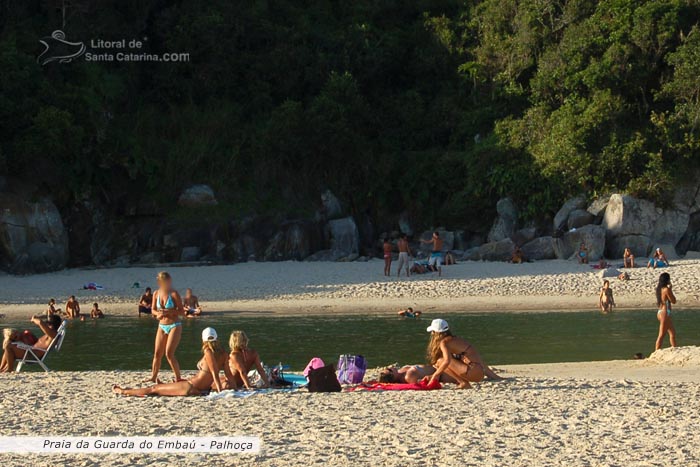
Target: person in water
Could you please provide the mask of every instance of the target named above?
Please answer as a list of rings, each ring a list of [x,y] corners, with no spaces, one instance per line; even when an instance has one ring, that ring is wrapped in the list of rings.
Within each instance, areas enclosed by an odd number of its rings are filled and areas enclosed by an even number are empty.
[[[21,333],[13,329],[3,329],[3,355],[0,364],[0,372],[8,372],[12,371],[16,360],[24,358],[26,351],[17,347],[14,343],[21,342],[27,345],[31,345],[36,349],[40,349],[47,350],[56,336],[62,320],[58,314],[53,314],[44,321],[37,316],[32,317],[31,322],[40,328],[44,335],[37,339],[31,332],[27,330]],[[40,350],[34,350],[35,354],[40,357],[45,353]]]
[[[655,345],[655,350],[659,350],[662,346],[666,334],[669,335],[671,347],[676,347],[676,333],[671,314],[672,305],[676,305],[676,298],[673,293],[670,275],[667,273],[662,273],[659,278],[658,284],[656,288],[656,297],[658,309],[657,314],[657,319],[659,322],[659,333]]]
[[[398,314],[400,317],[409,318],[417,318],[421,316],[423,311],[415,310],[411,307],[407,308],[399,311]]]
[[[56,308],[56,300],[53,298],[51,298],[48,303],[48,306],[46,312],[47,317],[51,316],[55,314],[59,315],[60,317],[61,312],[61,308]]]
[[[392,260],[392,251],[393,247],[388,237],[384,239],[383,246],[384,270],[384,276],[390,276],[390,272]]]
[[[399,253],[398,262],[398,267],[397,276],[400,277],[401,275],[401,271],[405,268],[407,277],[410,277],[410,260],[411,252],[408,240],[406,234],[402,233],[398,241],[397,245]]]
[[[581,242],[579,250],[577,254],[577,257],[579,264],[588,264],[589,260],[588,259],[588,250],[585,244],[586,243]]]
[[[651,267],[654,269],[658,267],[665,267],[669,266],[669,263],[667,257],[661,248],[656,248],[656,249],[653,255],[649,260],[647,265],[647,269]]]
[[[72,319],[76,318],[80,319],[80,306],[78,301],[74,295],[71,295],[68,300],[65,307],[65,313],[67,318]]]
[[[262,365],[259,355],[254,349],[249,348],[249,340],[244,331],[236,330],[231,333],[229,343],[231,351],[228,362],[230,369],[231,377],[227,379],[227,387],[233,389],[240,389],[242,386],[246,389],[252,389],[252,385],[248,377],[248,373],[255,367],[262,381],[264,387],[270,387],[270,382],[268,376]]]
[[[160,272],[157,276],[158,290],[154,293],[152,303],[152,314],[159,322],[155,340],[155,347],[150,382],[159,383],[158,376],[163,356],[166,357],[174,373],[176,382],[180,380],[180,368],[175,353],[180,341],[182,332],[182,323],[180,319],[185,313],[179,293],[172,289],[172,278],[168,272]]]
[[[93,303],[93,306],[91,312],[91,319],[97,319],[104,318],[105,315],[99,307],[98,303]]]
[[[434,231],[430,240],[425,240],[421,239],[421,242],[425,244],[432,244],[432,249],[431,254],[428,263],[428,268],[433,271],[437,270],[440,276],[442,272],[443,252],[443,241],[440,237],[438,231]]]
[[[630,248],[626,248],[624,249],[623,258],[623,267],[626,268],[635,268],[635,264],[634,259],[635,257]]]
[[[190,318],[200,316],[202,313],[202,309],[198,301],[198,297],[194,295],[191,288],[186,288],[186,294],[183,301],[186,317]]]
[[[192,396],[205,395],[212,390],[219,392],[224,389],[220,374],[220,370],[224,371],[227,377],[231,377],[227,363],[227,353],[219,341],[216,331],[209,327],[202,331],[202,359],[197,363],[198,373],[188,380],[179,380],[175,382],[164,384],[157,384],[151,387],[131,389],[121,387],[117,385],[113,386],[113,392],[127,396]]]
[[[461,337],[455,336],[451,333],[448,323],[442,319],[434,319],[426,331],[432,334],[428,347],[427,354],[428,362],[436,367],[436,371],[429,377],[429,384],[439,380],[443,374],[447,374],[457,382],[460,389],[466,389],[471,388],[470,382],[480,382],[486,377],[492,380],[499,380],[503,379],[487,366],[474,346]]]
[[[139,302],[138,309],[139,317],[142,314],[151,315],[152,311],[153,295],[151,287],[147,287],[144,294],[141,297]]]
[[[613,292],[609,280],[605,280],[601,289],[599,300],[599,306],[602,312],[605,313],[611,312],[612,308],[616,306],[614,299]]]
[[[381,370],[379,377],[379,382],[382,383],[414,384],[431,375],[437,370],[431,365],[408,365],[399,368],[395,366],[387,367]],[[455,383],[456,381],[445,373],[440,378],[440,382],[449,383]]]

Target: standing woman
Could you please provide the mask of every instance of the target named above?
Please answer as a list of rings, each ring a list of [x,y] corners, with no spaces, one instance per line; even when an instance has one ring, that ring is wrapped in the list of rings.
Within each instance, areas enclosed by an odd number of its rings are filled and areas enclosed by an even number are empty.
[[[157,276],[158,290],[154,293],[151,310],[153,315],[159,322],[155,340],[155,348],[152,366],[152,374],[149,381],[159,384],[158,376],[163,356],[166,357],[174,373],[176,382],[181,380],[179,363],[175,356],[175,352],[181,339],[182,325],[180,319],[185,313],[179,293],[172,289],[172,278],[168,272],[160,272]]]
[[[657,306],[658,304],[657,318],[659,322],[659,334],[656,341],[655,350],[660,350],[665,336],[668,332],[670,339],[670,343],[672,347],[676,347],[676,333],[671,314],[671,305],[676,303],[676,298],[672,291],[672,285],[669,273],[661,273],[656,290]]]

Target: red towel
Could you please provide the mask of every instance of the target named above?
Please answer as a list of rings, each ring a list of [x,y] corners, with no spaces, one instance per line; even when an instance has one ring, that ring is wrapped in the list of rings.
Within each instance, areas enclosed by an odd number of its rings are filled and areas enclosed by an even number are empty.
[[[417,390],[430,390],[443,389],[439,381],[434,381],[429,384],[426,380],[422,380],[417,383],[408,383],[404,384],[396,383],[363,383],[348,390],[353,391],[358,390],[377,391],[394,391]]]

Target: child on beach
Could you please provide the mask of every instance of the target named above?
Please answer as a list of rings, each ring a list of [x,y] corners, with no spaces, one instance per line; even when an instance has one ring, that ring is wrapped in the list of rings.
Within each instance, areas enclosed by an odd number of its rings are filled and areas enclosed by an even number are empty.
[[[480,382],[486,377],[492,380],[501,380],[502,378],[486,365],[475,347],[464,339],[451,333],[448,323],[442,319],[434,319],[426,331],[431,333],[431,339],[428,346],[427,357],[430,364],[436,367],[436,371],[429,378],[429,384],[439,381],[442,374],[446,374],[456,380],[460,389],[466,389],[471,388],[470,382]]]
[[[91,312],[91,319],[97,319],[104,318],[104,314],[100,309],[98,303],[93,303],[93,306]]]
[[[117,385],[113,386],[113,393],[129,396],[146,396],[150,395],[163,396],[192,396],[205,395],[212,390],[219,392],[224,389],[220,376],[220,371],[223,370],[228,378],[232,377],[229,372],[226,352],[220,343],[216,332],[213,328],[209,327],[202,331],[202,358],[197,365],[199,372],[189,380],[178,380],[172,383],[164,384],[157,384],[151,387],[134,389],[122,388]]]
[[[602,312],[605,313],[611,312],[612,308],[616,306],[613,295],[613,291],[610,287],[610,283],[609,280],[605,280],[601,289],[599,300],[599,306]]]
[[[389,240],[389,238],[385,238],[383,244],[384,271],[384,276],[390,276],[390,271],[392,259],[392,245]]]
[[[423,312],[418,310],[414,311],[412,307],[408,307],[408,308],[399,311],[398,314],[400,317],[409,318],[417,318],[421,316]]]

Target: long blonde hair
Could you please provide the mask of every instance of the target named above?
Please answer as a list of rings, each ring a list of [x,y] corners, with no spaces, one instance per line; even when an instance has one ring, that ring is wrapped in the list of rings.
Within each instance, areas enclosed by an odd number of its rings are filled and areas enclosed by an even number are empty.
[[[440,348],[441,342],[446,338],[452,336],[452,333],[448,330],[441,333],[436,332],[432,332],[431,337],[427,349],[427,355],[426,355],[428,363],[432,365],[436,364],[439,359],[442,358],[442,352]]]
[[[3,340],[2,349],[6,349],[12,341],[11,340],[11,336],[16,333],[15,329],[10,328],[6,328],[4,329],[3,330]]]
[[[231,333],[229,341],[229,345],[232,351],[239,351],[244,350],[248,348],[249,340],[247,336],[244,331],[236,330]]]
[[[214,355],[218,355],[225,352],[221,344],[218,339],[211,341],[204,341],[202,344],[202,354],[205,354],[207,350],[210,350]]]

